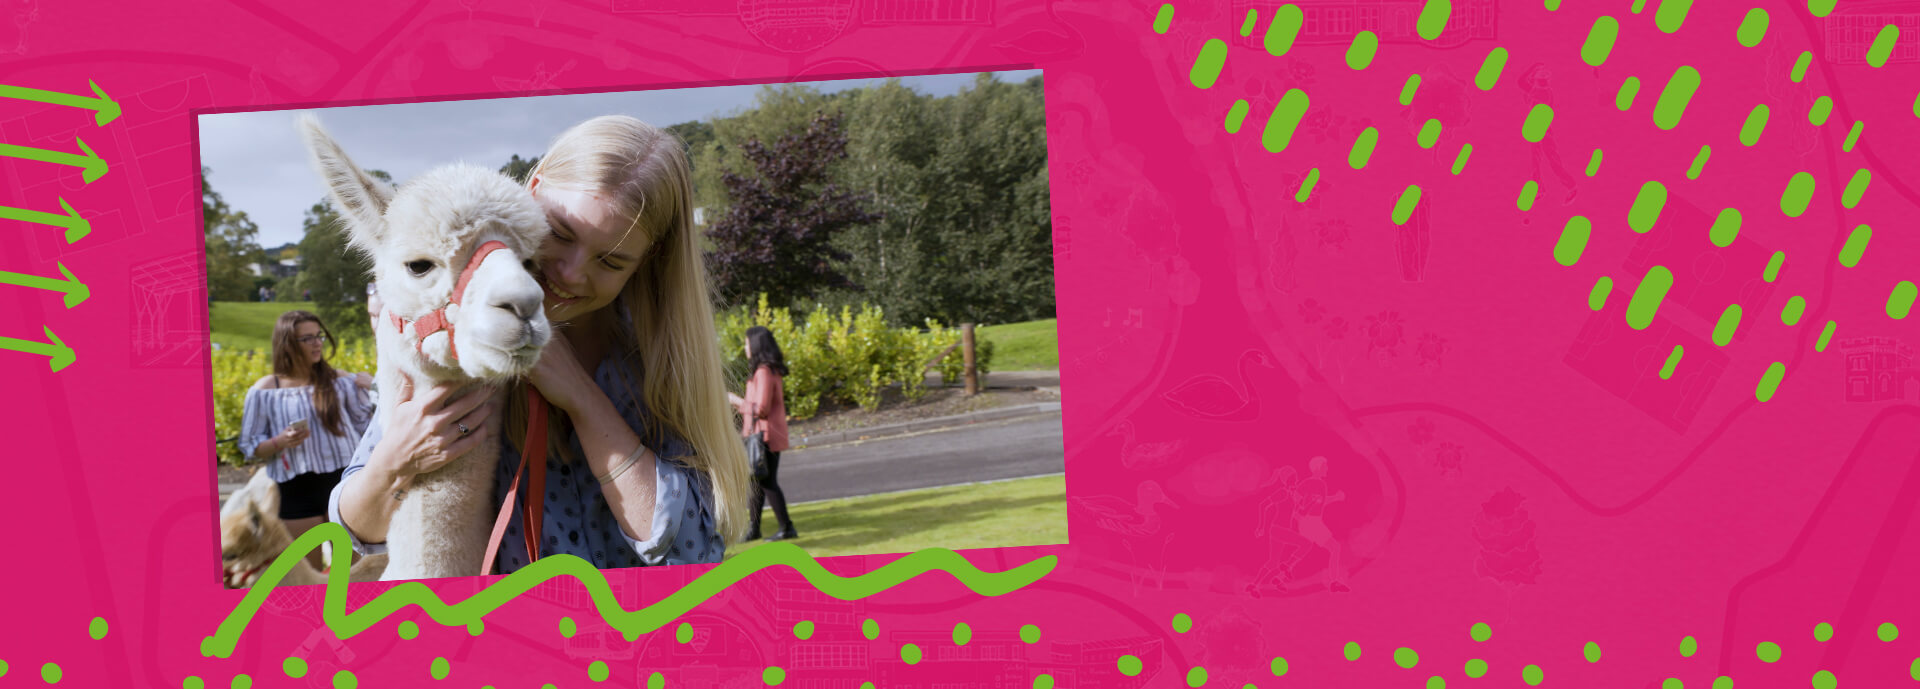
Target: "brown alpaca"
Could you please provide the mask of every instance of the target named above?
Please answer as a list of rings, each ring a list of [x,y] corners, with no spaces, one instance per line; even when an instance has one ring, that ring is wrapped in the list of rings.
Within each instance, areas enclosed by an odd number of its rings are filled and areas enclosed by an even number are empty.
[[[252,586],[266,570],[295,540],[283,521],[278,518],[279,498],[277,485],[261,470],[256,472],[247,485],[229,497],[220,513],[222,558],[224,570],[224,583],[227,588],[247,588]],[[295,559],[294,567],[278,582],[283,585],[326,584],[326,575],[314,568],[305,557]],[[350,566],[349,580],[353,582],[377,581],[388,563],[385,554],[362,558]],[[346,553],[335,551],[335,558],[347,557]]]

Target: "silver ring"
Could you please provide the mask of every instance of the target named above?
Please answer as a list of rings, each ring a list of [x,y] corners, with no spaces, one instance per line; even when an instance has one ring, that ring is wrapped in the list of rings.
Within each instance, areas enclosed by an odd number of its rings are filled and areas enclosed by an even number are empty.
[[[462,423],[456,422],[456,427],[459,429],[461,437],[466,435],[471,431]]]

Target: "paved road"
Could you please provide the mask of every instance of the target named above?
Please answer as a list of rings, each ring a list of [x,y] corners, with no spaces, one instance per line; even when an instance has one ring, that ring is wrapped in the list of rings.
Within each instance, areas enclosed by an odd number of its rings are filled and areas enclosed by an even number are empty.
[[[787,452],[782,454],[779,481],[790,502],[805,502],[979,481],[1056,474],[1063,472],[1063,447],[1060,414],[1051,413],[938,431]]]

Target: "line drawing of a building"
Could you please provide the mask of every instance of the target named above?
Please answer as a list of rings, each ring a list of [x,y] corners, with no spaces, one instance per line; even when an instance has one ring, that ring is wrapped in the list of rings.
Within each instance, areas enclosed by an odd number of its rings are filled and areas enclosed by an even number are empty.
[[[1909,378],[1920,378],[1920,369],[1915,369],[1912,348],[1899,340],[1886,337],[1859,337],[1842,339],[1838,344],[1845,355],[1845,399],[1850,402],[1900,401],[1905,399]]]
[[[197,253],[190,252],[135,265],[130,271],[130,290],[133,295],[133,335],[130,350],[133,366],[148,368],[192,366],[205,361],[207,353],[200,344],[202,334],[196,331],[196,324],[185,318],[183,309],[204,307],[199,301],[189,297],[204,290],[205,282],[201,260]]]
[[[1239,21],[1250,10],[1258,10],[1257,28],[1251,36],[1234,38],[1243,45],[1257,47],[1261,45],[1275,10],[1286,4],[1298,5],[1302,12],[1302,25],[1294,43],[1303,45],[1345,44],[1360,31],[1370,31],[1377,35],[1380,43],[1428,43],[1417,34],[1417,22],[1425,0],[1239,0],[1232,0],[1230,16]],[[1496,39],[1498,32],[1498,0],[1463,0],[1456,3],[1440,36],[1430,43],[1437,47],[1457,47],[1471,41]]]
[[[1920,3],[1912,0],[1899,0],[1890,2],[1856,3],[1843,3],[1839,9],[1822,21],[1826,48],[1826,57],[1837,65],[1866,65],[1866,55],[1877,35],[1887,25],[1897,26],[1901,40],[1897,40],[1888,63],[1920,62],[1920,44],[1909,38],[1920,34]]]

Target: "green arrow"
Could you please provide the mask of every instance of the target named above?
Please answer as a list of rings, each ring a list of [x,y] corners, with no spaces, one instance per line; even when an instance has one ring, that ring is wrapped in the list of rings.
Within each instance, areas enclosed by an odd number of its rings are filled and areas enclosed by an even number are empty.
[[[58,372],[75,362],[75,353],[58,338],[48,326],[42,329],[51,342],[40,342],[3,337],[0,337],[0,349],[13,350],[50,357],[49,365],[53,372]]]
[[[90,80],[89,85],[98,98],[8,85],[0,85],[0,98],[9,98],[41,102],[61,106],[82,108],[96,111],[96,126],[104,126],[118,117],[121,113],[121,107],[103,92],[97,84]]]
[[[90,223],[82,217],[62,198],[56,198],[59,204],[65,212],[65,215],[0,206],[0,219],[17,220],[34,223],[62,227],[66,229],[65,238],[70,245],[90,234]]]
[[[90,289],[75,278],[73,274],[61,264],[56,263],[58,270],[65,276],[66,280],[57,280],[52,278],[0,271],[0,285],[14,285],[37,289],[41,289],[65,293],[65,306],[70,309],[85,301],[90,295]]]
[[[52,151],[7,144],[0,144],[0,157],[13,157],[83,168],[83,181],[89,184],[108,172],[108,165],[93,152],[83,141],[76,137],[75,142],[84,155]]]

